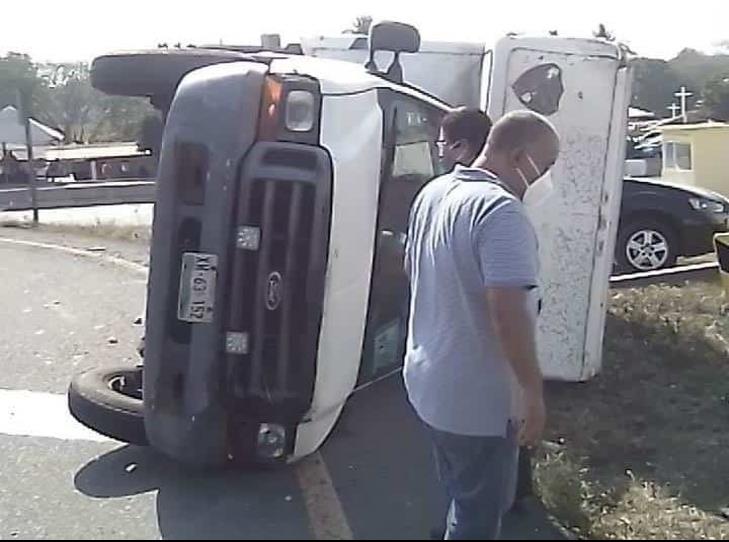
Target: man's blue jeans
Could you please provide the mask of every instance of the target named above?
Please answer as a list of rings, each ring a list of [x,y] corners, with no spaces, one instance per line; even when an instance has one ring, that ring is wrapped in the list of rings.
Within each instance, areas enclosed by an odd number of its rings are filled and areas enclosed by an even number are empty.
[[[491,540],[499,538],[503,516],[510,508],[514,498],[518,457],[518,442],[515,428],[510,424],[505,437],[475,437],[452,434],[428,428],[433,441],[438,475],[451,501],[448,515],[445,538],[449,540]]]

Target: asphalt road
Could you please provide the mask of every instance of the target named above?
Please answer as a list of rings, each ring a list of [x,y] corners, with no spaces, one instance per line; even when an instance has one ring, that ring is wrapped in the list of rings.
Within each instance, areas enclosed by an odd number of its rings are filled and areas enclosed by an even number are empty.
[[[316,468],[292,466],[266,471],[195,472],[186,470],[151,451],[106,440],[78,426],[66,412],[64,393],[72,375],[87,368],[137,362],[134,345],[143,330],[131,324],[144,308],[145,280],[143,272],[96,257],[88,257],[0,241],[0,342],[0,538],[109,539],[307,539],[316,538],[399,539],[426,539],[431,528],[439,524],[445,505],[433,475],[427,442],[407,405],[398,376],[364,390],[351,400],[336,430],[315,460]],[[504,535],[514,539],[561,538],[543,514],[511,515]]]

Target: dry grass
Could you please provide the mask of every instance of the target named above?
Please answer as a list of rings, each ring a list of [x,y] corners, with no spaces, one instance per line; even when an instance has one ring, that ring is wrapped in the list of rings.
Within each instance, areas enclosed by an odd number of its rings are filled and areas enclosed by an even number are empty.
[[[692,284],[681,287],[656,286],[612,293],[606,332],[603,373],[591,383],[579,385],[558,384],[550,388],[551,431],[549,438],[555,444],[538,459],[536,477],[544,501],[558,517],[584,537],[639,539],[729,538],[729,522],[720,517],[719,510],[729,505],[729,306],[717,284]]]
[[[93,238],[117,240],[146,244],[150,244],[151,236],[151,226],[120,225],[108,220],[104,221],[98,220],[92,224],[77,224],[41,223],[37,226],[36,231]],[[31,220],[4,219],[0,223],[0,227],[28,229],[32,227]]]

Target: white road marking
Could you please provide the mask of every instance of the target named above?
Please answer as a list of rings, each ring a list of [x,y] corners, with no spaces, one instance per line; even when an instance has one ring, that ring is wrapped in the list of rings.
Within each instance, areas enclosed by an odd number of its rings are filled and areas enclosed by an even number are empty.
[[[0,389],[0,435],[50,438],[64,440],[98,442],[102,443],[114,441],[87,428],[75,420],[69,413],[66,396],[62,394],[18,390]],[[322,455],[318,452],[294,465],[296,475],[304,500],[311,527],[317,540],[353,540],[353,534]]]
[[[71,255],[94,259],[114,264],[123,267],[140,274],[146,277],[149,269],[145,266],[122,258],[97,253],[92,251],[68,247],[67,246],[6,238],[0,238],[0,243],[19,246],[23,246],[67,253]]]
[[[115,442],[87,428],[75,420],[68,411],[66,395],[20,390],[0,390],[0,434],[98,442]],[[353,540],[353,534],[323,457],[318,452],[298,463],[294,468],[312,529],[317,540]],[[105,261],[121,266],[146,276],[148,272],[147,267],[127,260],[84,250],[51,244],[5,238],[0,238],[0,243],[64,252],[68,254]]]
[[[112,440],[85,427],[69,414],[66,395],[20,390],[0,390],[0,434],[98,442],[113,442]],[[145,266],[124,259],[66,246],[7,238],[0,238],[0,243],[55,251],[106,262],[123,267],[146,278],[148,270]]]
[[[112,440],[89,429],[77,422],[69,413],[66,396],[61,394],[15,390],[0,389],[0,434],[15,436],[40,437],[68,440],[76,440],[98,442],[113,442]]]

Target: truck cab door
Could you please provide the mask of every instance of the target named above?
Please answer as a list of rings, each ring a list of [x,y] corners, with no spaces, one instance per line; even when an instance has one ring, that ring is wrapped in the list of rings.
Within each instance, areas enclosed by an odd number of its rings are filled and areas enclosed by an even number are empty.
[[[379,192],[378,213],[370,293],[358,385],[365,384],[399,367],[403,361],[405,345],[409,299],[408,278],[404,270],[404,250],[411,204],[422,187],[438,173],[438,155],[436,145],[443,111],[409,96],[382,89],[380,97],[384,118],[383,150]]]

